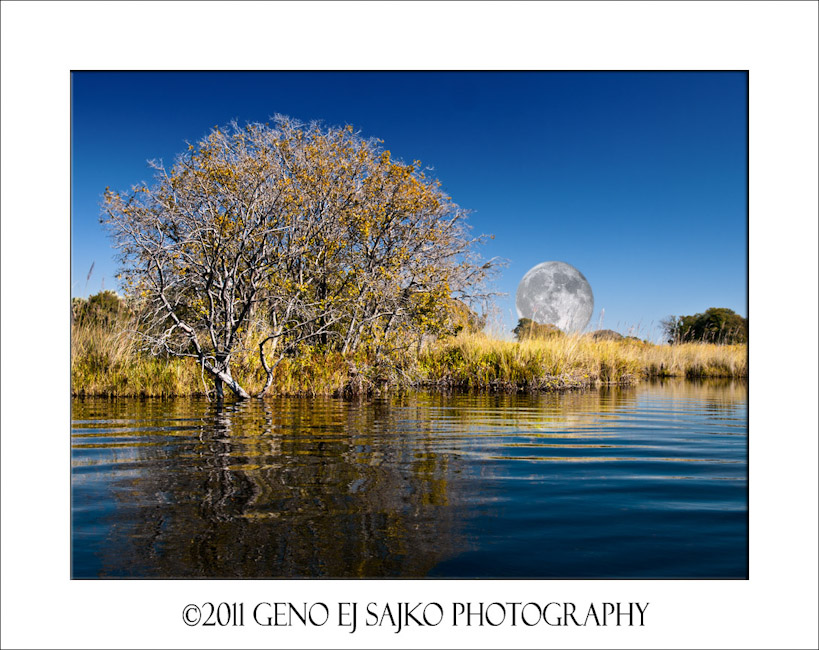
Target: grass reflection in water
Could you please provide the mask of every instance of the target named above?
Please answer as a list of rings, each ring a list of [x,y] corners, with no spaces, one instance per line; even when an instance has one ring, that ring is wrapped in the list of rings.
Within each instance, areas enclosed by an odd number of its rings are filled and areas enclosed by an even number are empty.
[[[741,577],[745,575],[747,386],[733,382],[677,382],[564,394],[451,394],[415,392],[367,401],[286,398],[218,405],[201,400],[75,400],[73,407],[73,576],[78,577],[287,577],[296,576],[371,577],[468,576],[515,577]]]

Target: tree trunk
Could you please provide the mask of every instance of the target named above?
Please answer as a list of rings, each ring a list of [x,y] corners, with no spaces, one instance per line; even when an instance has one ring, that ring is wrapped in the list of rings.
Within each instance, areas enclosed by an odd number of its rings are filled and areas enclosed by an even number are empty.
[[[248,399],[252,396],[230,375],[229,370],[216,376],[217,381],[225,382],[234,393],[237,398],[242,399]]]
[[[263,340],[259,345],[260,353],[260,361],[267,376],[265,384],[263,388],[256,397],[262,398],[265,395],[272,384],[273,378],[273,371],[282,359],[282,354],[271,368],[267,363],[264,351],[264,346],[268,341],[272,341],[272,350],[274,353],[278,346],[281,335],[283,331],[283,327],[279,327],[273,335]]]
[[[216,368],[205,361],[204,367],[213,375],[216,392],[216,397],[220,400],[224,398],[224,383],[230,388],[239,399],[250,399],[249,393],[231,376],[229,368],[228,358],[223,355],[217,355],[217,364]]]

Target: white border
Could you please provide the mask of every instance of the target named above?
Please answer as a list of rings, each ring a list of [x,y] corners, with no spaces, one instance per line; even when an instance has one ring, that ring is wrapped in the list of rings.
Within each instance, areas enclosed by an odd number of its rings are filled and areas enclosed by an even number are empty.
[[[147,647],[416,646],[489,647],[816,647],[817,577],[817,2],[291,3],[2,3],[2,647]],[[68,346],[69,244],[69,69],[750,69],[751,98],[750,322],[751,326],[751,580],[734,582],[406,581],[73,582],[69,580]],[[651,601],[645,628],[470,628],[343,633],[340,629],[189,629],[180,624],[182,607],[189,602],[211,600],[372,601]]]

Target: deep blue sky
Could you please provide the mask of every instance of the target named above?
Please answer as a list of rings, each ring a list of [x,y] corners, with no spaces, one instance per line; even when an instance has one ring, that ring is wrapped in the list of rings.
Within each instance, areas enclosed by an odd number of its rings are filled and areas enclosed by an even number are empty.
[[[329,125],[351,124],[366,137],[375,136],[398,158],[423,160],[459,205],[472,211],[469,220],[475,233],[495,234],[481,254],[509,260],[495,287],[508,295],[498,299],[507,331],[514,326],[514,293],[523,273],[539,262],[559,259],[579,268],[592,285],[596,308],[589,327],[596,330],[602,309],[606,309],[602,326],[656,340],[658,320],[670,314],[692,314],[712,306],[727,307],[747,316],[746,125],[746,77],[744,73],[565,73],[561,72],[419,73],[85,73],[72,74],[72,295],[82,296],[115,286],[116,263],[106,235],[98,220],[100,197],[106,185],[121,190],[152,176],[145,160],[160,157],[169,162],[191,142],[229,121],[265,121],[276,112],[306,121],[319,118]],[[92,262],[95,270],[85,285]]]

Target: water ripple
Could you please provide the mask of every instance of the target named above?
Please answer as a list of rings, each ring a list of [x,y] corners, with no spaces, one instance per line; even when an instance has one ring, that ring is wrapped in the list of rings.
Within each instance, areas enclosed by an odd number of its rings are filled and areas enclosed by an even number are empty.
[[[359,402],[328,399],[277,399],[220,405],[199,400],[74,400],[72,416],[72,570],[75,577],[126,576],[197,577],[303,576],[570,577],[745,577],[747,569],[747,385],[734,383],[664,382],[631,388],[560,394],[447,394],[419,392]]]

